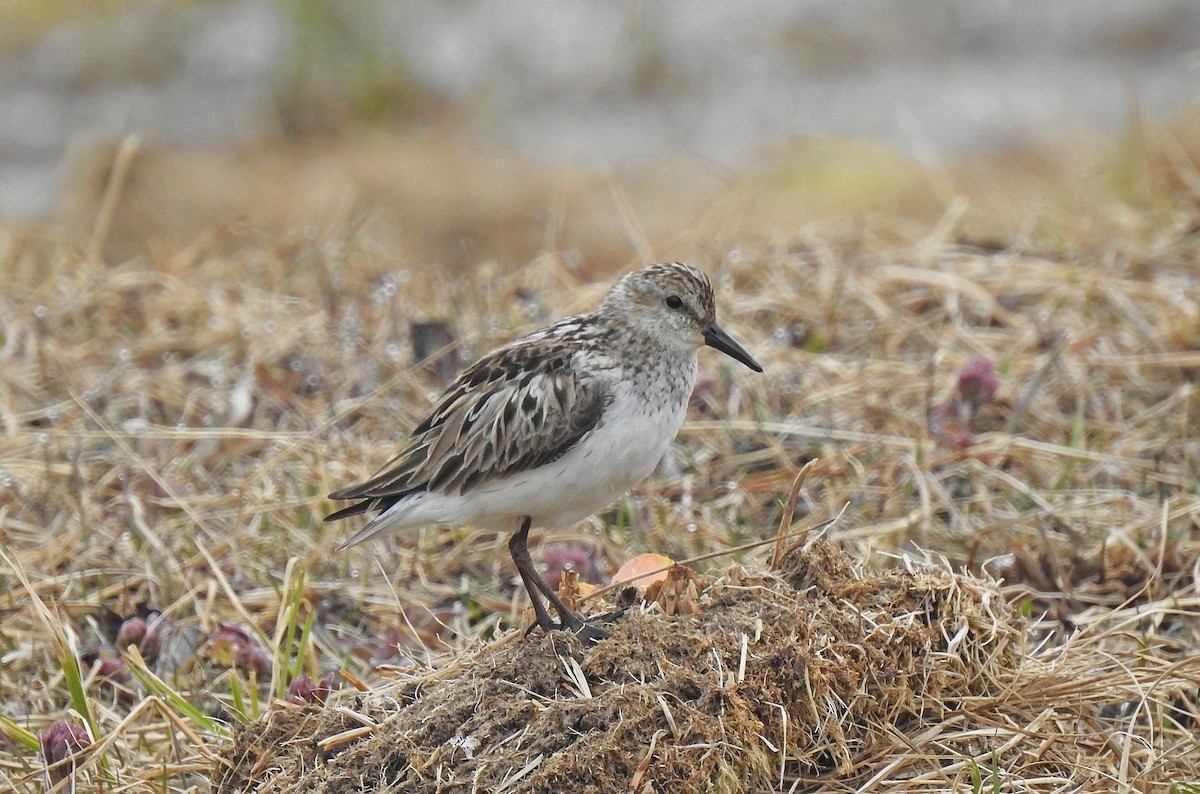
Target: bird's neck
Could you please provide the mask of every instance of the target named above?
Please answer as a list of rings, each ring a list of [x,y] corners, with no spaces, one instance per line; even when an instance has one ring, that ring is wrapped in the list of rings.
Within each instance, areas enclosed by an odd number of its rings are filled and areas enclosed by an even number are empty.
[[[697,350],[663,344],[662,339],[634,328],[614,335],[612,351],[618,356],[623,375],[635,393],[648,402],[684,403],[689,399],[695,383],[697,370]]]

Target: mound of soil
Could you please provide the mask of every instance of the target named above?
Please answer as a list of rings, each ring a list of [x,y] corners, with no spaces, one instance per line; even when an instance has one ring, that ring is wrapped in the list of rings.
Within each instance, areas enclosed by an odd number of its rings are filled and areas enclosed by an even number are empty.
[[[562,631],[526,639],[517,633],[422,679],[359,694],[327,707],[281,708],[238,731],[214,771],[215,792],[738,792],[815,787],[834,778],[847,782],[897,744],[897,735],[911,735],[972,696],[992,694],[1021,658],[1021,622],[992,584],[943,571],[861,571],[844,552],[820,542],[789,554],[777,574],[732,567],[717,578],[694,582],[698,595],[691,607],[671,616],[656,607],[630,610],[608,627],[613,636],[588,649]]]

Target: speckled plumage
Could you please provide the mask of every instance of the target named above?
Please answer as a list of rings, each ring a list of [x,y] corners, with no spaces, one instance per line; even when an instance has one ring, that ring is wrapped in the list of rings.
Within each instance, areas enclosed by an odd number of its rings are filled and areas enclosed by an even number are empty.
[[[460,375],[382,473],[366,482],[334,492],[330,498],[360,501],[327,517],[328,521],[366,512],[376,515],[344,545],[354,545],[379,532],[437,523],[469,524],[520,533],[521,549],[529,526],[565,527],[603,508],[652,472],[681,425],[696,378],[698,349],[708,343],[761,372],[757,363],[716,325],[712,286],[703,272],[682,263],[655,264],[621,277],[594,311],[561,320],[490,352]]]

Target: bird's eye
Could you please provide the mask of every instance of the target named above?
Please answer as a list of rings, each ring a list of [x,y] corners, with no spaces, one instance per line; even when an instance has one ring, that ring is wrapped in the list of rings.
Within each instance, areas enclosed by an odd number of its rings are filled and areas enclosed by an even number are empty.
[[[681,309],[683,305],[682,299],[676,295],[670,295],[664,300],[667,307],[673,310]]]

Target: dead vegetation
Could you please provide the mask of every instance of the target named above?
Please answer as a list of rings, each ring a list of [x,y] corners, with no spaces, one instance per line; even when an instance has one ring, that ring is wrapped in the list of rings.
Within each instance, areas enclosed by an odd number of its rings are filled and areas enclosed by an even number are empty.
[[[1119,163],[1120,178],[1001,236],[967,206],[945,202],[940,221],[736,231],[721,211],[698,220],[686,246],[717,280],[726,325],[767,368],[752,379],[707,356],[690,421],[656,478],[606,514],[535,549],[601,580],[642,550],[683,558],[773,537],[797,469],[818,460],[793,506],[796,525],[836,519],[819,543],[767,574],[770,545],[699,564],[694,614],[667,616],[635,607],[614,624],[615,639],[584,652],[562,636],[522,638],[523,602],[499,537],[467,528],[432,529],[337,553],[344,529],[320,523],[330,489],[376,470],[427,408],[445,368],[432,359],[411,366],[414,323],[445,323],[463,359],[547,318],[588,306],[604,287],[553,242],[523,268],[483,262],[467,278],[394,257],[354,223],[310,233],[256,234],[216,227],[184,244],[149,246],[133,260],[107,259],[95,240],[80,253],[39,232],[0,234],[0,728],[0,767],[16,792],[60,789],[142,791],[429,790],[760,791],[870,790],[1137,791],[1198,785],[1200,464],[1195,377],[1200,368],[1200,208],[1191,139],[1144,133]]]
[[[239,733],[219,764],[214,782],[218,791],[359,791],[365,778],[377,791],[752,791],[861,776],[865,760],[892,746],[896,726],[941,722],[965,700],[994,702],[1022,656],[1022,629],[1016,616],[991,585],[941,572],[886,571],[863,576],[844,552],[819,544],[787,556],[777,577],[733,567],[704,584],[696,613],[671,616],[635,608],[612,623],[613,637],[588,651],[565,633],[495,644],[446,671],[401,681],[352,700],[344,709],[283,709]],[[916,771],[908,763],[893,771],[893,778],[911,779]],[[963,771],[937,776],[945,784],[968,779]]]

